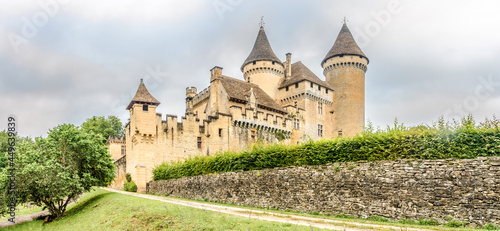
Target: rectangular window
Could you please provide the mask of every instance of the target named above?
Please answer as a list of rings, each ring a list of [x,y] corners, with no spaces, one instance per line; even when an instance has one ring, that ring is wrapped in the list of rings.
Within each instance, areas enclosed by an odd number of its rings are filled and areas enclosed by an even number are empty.
[[[342,137],[343,134],[341,129],[340,131],[339,129],[338,133],[338,137]]]
[[[143,111],[148,111],[148,105],[143,105]]]
[[[121,146],[121,153],[122,157],[124,155],[126,155],[126,146]]]
[[[299,87],[299,83],[295,83],[295,88],[298,88]]]
[[[326,94],[328,94],[328,88],[324,89],[326,90]]]
[[[286,91],[290,90],[289,89],[288,85],[286,88]]]
[[[318,90],[322,91],[321,90],[321,86],[319,85],[318,85]]]
[[[294,118],[293,120],[294,128],[294,129],[298,129],[296,130],[300,129],[300,125],[299,120]]]
[[[255,138],[255,134],[256,134],[255,130],[251,130],[251,141],[255,141],[256,139]]]
[[[323,135],[323,125],[322,124],[318,124],[318,136],[322,137]]]
[[[313,83],[311,81],[310,86],[312,89],[313,87]]]
[[[202,147],[202,142],[201,137],[197,137],[197,145],[198,149],[201,149]]]
[[[219,137],[222,137],[222,133],[223,129],[221,128],[219,128]]]
[[[322,112],[323,106],[322,102],[318,102],[318,114],[320,114],[321,116]]]

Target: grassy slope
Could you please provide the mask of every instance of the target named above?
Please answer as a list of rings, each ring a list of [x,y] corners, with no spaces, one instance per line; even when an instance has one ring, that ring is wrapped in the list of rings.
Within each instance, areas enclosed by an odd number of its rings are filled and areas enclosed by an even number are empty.
[[[83,196],[80,201],[67,210],[67,215],[63,219],[43,225],[43,221],[39,220],[21,224],[4,229],[6,230],[123,230],[229,230],[311,230],[311,227],[299,226],[283,223],[274,223],[208,211],[165,203],[106,191],[98,189]]]

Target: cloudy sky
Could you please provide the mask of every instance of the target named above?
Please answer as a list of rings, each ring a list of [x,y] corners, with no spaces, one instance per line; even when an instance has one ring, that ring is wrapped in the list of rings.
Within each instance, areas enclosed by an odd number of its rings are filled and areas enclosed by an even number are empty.
[[[396,119],[409,125],[431,123],[441,116],[449,119],[471,113],[479,120],[494,115],[500,116],[500,18],[498,1],[423,1],[393,0],[334,1],[326,0],[297,1],[213,0],[166,1],[102,0],[98,1],[68,0],[15,1],[0,0],[0,130],[5,130],[8,115],[15,115],[18,120],[18,129],[21,135],[34,137],[46,134],[47,130],[61,123],[81,124],[87,117],[114,115],[127,122],[128,113],[125,109],[135,93],[141,77],[150,91],[161,103],[159,113],[183,115],[185,108],[185,87],[194,86],[201,90],[208,86],[212,66],[222,66],[224,75],[242,79],[240,66],[250,52],[258,32],[260,17],[264,16],[266,33],[276,54],[284,61],[287,52],[293,53],[292,61],[302,61],[318,76],[324,79],[320,63],[333,44],[342,24],[343,17],[348,17],[348,26],[370,62],[366,76],[366,117],[376,126],[385,127]]]

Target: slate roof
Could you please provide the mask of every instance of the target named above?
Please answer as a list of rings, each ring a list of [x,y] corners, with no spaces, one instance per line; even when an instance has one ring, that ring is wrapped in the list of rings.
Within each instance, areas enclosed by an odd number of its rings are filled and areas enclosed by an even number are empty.
[[[134,97],[129,104],[126,109],[129,110],[131,107],[132,109],[133,104],[138,103],[150,104],[154,105],[158,105],[161,103],[151,95],[145,86],[142,79],[141,78],[141,82],[136,93]]]
[[[255,95],[256,95],[257,101],[258,106],[268,109],[275,110],[283,114],[287,114],[286,110],[282,108],[279,104],[263,91],[258,85],[233,78],[226,76],[219,77],[222,84],[228,95],[232,101],[239,101],[247,104],[247,98],[246,96],[252,88]]]
[[[275,61],[281,64],[280,60],[273,51],[267,37],[263,27],[261,26],[258,34],[253,48],[251,52],[241,67],[242,72],[245,65],[254,61],[263,61],[261,60]]]
[[[365,58],[369,61],[367,57],[362,51],[355,41],[346,24],[344,23],[342,28],[340,31],[334,44],[321,63],[322,64],[327,60],[332,57],[338,56],[341,55],[356,55],[361,56]]]
[[[289,78],[284,81],[280,84],[279,89],[286,87],[305,80],[312,82],[329,89],[333,90],[332,86],[327,82],[323,81],[320,79],[309,69],[300,61],[296,62],[291,65],[291,78]]]

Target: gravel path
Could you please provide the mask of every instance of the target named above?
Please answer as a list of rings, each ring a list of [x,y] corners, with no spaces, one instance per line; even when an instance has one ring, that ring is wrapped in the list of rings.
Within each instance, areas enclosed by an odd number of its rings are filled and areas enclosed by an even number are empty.
[[[109,191],[149,199],[161,201],[179,205],[187,206],[195,208],[213,211],[245,217],[276,222],[280,222],[326,229],[339,230],[345,231],[372,230],[429,230],[427,229],[422,229],[406,227],[403,228],[396,226],[375,224],[329,219],[318,218],[305,216],[284,214],[258,210],[213,204],[200,202],[190,201],[138,193],[127,192],[108,188],[100,188]]]

